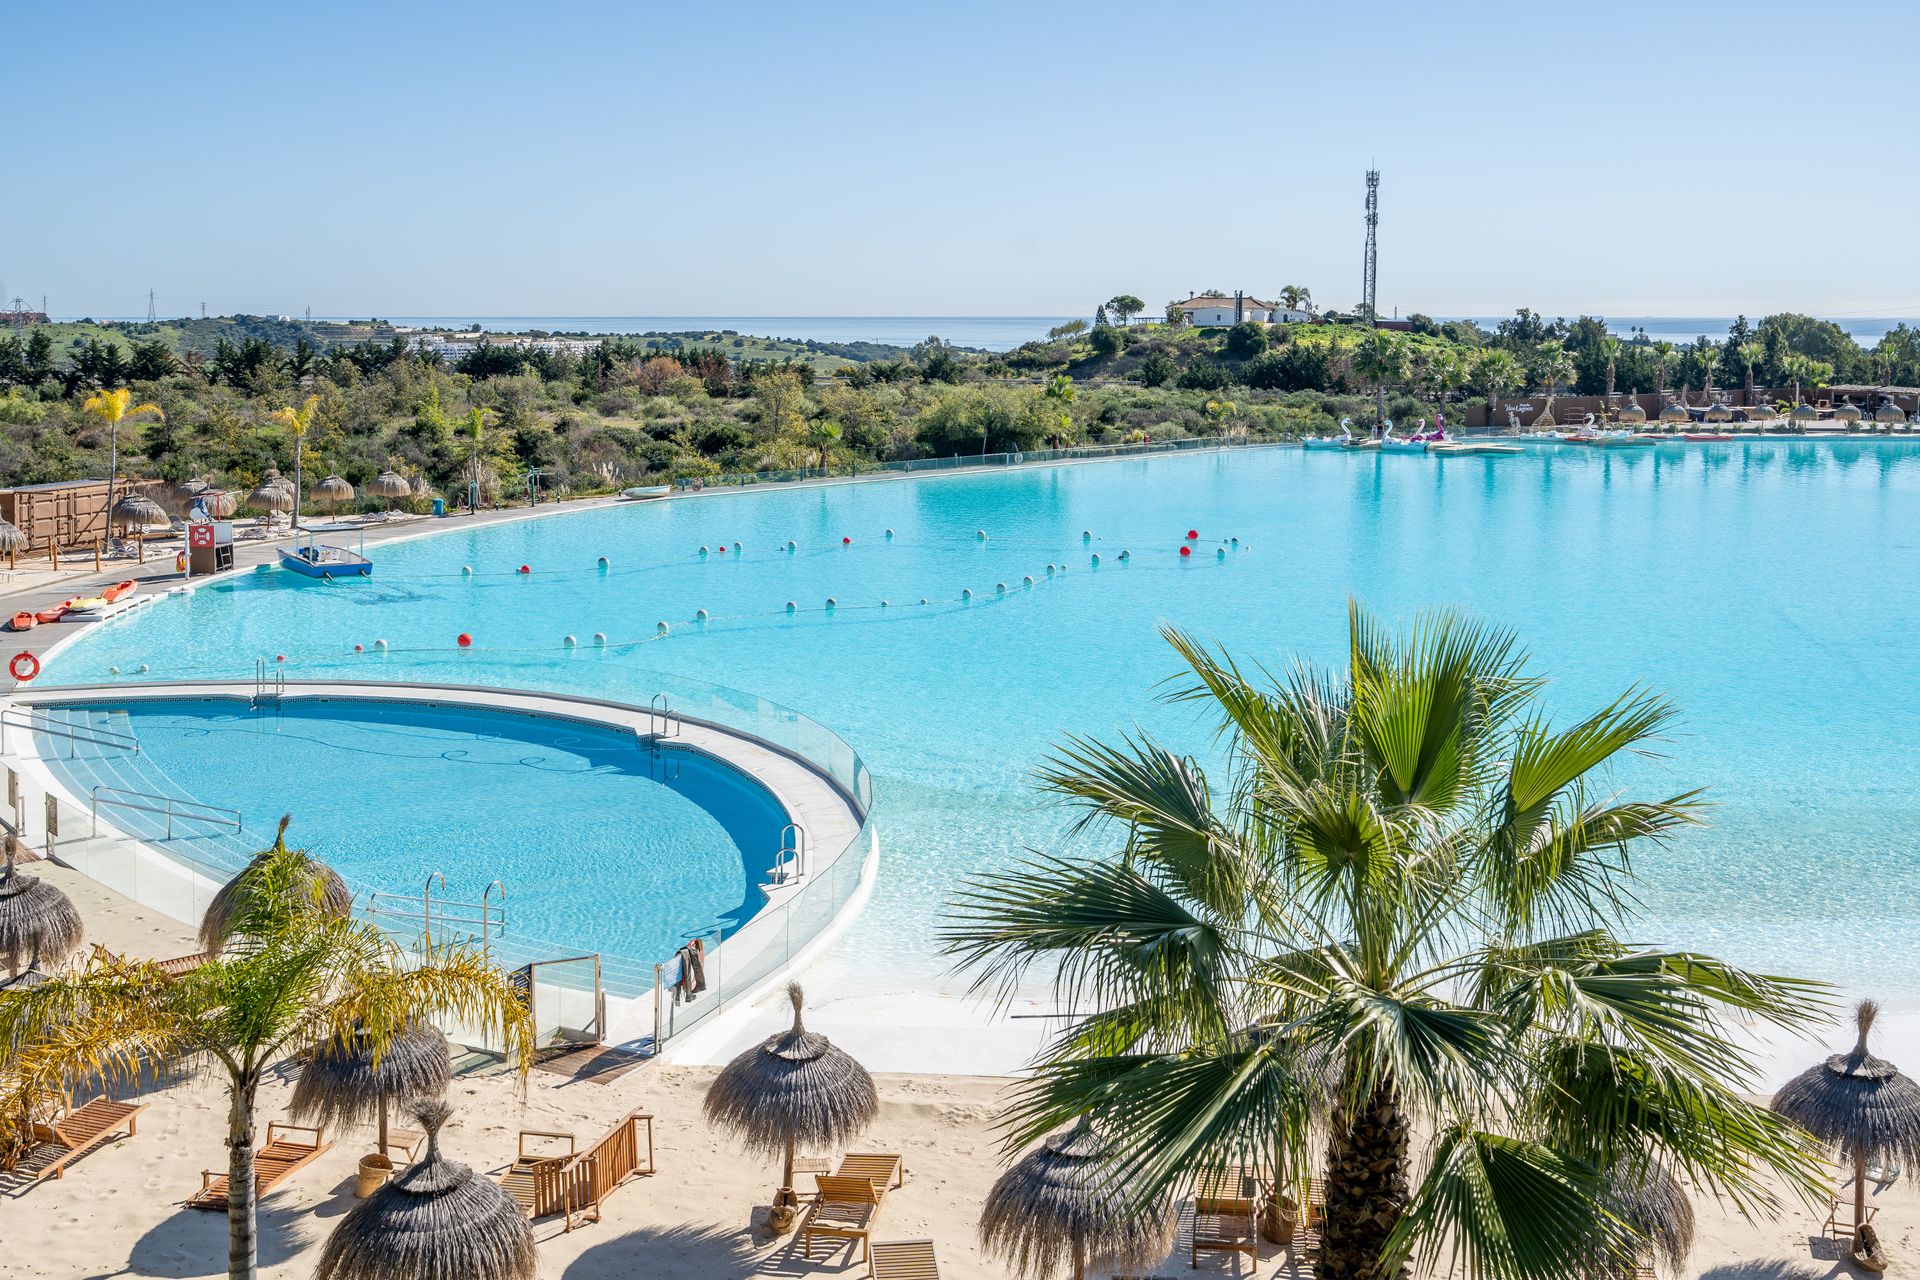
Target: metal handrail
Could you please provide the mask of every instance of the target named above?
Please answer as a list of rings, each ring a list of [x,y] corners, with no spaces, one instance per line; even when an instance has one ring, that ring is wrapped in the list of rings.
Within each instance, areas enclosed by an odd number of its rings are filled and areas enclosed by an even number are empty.
[[[128,750],[137,755],[140,751],[140,743],[134,735],[86,724],[53,720],[45,717],[37,718],[31,709],[16,707],[0,708],[0,753],[5,751],[4,730],[9,727],[44,733],[76,741]],[[7,720],[9,716],[20,716],[23,722]]]
[[[649,725],[651,736],[658,737],[680,737],[683,727],[680,716],[669,707],[664,691],[655,694],[648,704]]]
[[[166,819],[164,839],[172,839],[174,817],[243,831],[243,816],[240,811],[159,794],[105,786],[94,786],[90,792],[90,810],[93,834],[97,834],[98,810],[102,805],[133,811],[163,814]],[[160,801],[158,806],[135,803],[134,800]],[[114,797],[130,797],[134,799],[122,799]]]

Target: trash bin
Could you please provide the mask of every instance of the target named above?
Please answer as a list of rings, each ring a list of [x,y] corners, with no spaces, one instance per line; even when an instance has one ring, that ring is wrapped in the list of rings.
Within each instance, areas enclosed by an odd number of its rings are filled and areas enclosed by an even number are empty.
[[[438,497],[432,498],[432,515],[436,517],[443,517],[446,513],[444,500]]]
[[[360,1157],[354,1195],[358,1198],[364,1199],[380,1188],[392,1174],[393,1166],[391,1160],[378,1152]]]

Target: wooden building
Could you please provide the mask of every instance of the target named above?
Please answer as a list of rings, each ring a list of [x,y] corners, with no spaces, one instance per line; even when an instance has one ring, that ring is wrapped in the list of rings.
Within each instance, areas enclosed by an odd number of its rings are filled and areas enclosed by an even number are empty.
[[[21,530],[30,553],[95,547],[107,539],[108,482],[102,479],[54,482],[0,490],[0,516]]]

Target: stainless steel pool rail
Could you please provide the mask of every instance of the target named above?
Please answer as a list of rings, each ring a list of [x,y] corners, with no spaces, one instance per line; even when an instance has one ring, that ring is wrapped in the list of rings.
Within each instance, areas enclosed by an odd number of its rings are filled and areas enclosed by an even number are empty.
[[[804,828],[795,823],[790,822],[782,829],[780,846],[770,875],[774,884],[790,884],[808,872],[807,834]]]
[[[649,735],[655,739],[681,736],[682,728],[681,716],[669,708],[665,693],[656,693],[647,706]]]
[[[131,734],[89,724],[55,720],[23,707],[10,706],[0,709],[0,754],[9,754],[5,731],[10,728],[67,739],[70,753],[76,750],[72,744],[81,743],[140,753],[138,738]]]
[[[447,879],[437,870],[427,875],[422,894],[416,899],[412,895],[376,890],[369,893],[366,914],[374,922],[397,921],[417,926],[422,948],[431,949],[435,932],[480,944],[484,960],[491,961],[491,940],[504,934],[507,922],[505,886],[497,879],[490,883],[477,903],[434,897],[435,881],[444,893]]]
[[[90,813],[93,835],[98,835],[98,820],[101,807],[163,815],[164,821],[164,839],[172,840],[175,819],[232,829],[237,832],[244,828],[240,811],[175,797],[101,785],[90,790]]]
[[[286,684],[285,671],[276,664],[269,672],[267,658],[256,658],[254,688],[250,703],[256,709],[265,701],[272,700],[276,702],[284,696]]]

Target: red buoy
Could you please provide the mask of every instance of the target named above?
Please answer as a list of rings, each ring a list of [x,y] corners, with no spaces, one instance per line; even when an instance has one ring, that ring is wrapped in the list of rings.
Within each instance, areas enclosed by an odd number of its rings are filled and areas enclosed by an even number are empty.
[[[459,647],[466,648],[471,646],[472,642],[472,638],[469,633],[461,632],[457,638],[457,643]]]
[[[843,536],[842,543],[843,541],[843,545],[850,545],[851,541],[851,538],[847,536]]]
[[[1187,532],[1186,536],[1188,540],[1197,540],[1198,536],[1198,531],[1190,528]]]
[[[276,663],[285,663],[285,654],[277,654],[275,659]]]
[[[353,647],[353,651],[357,653],[363,652],[363,645],[356,643]]]
[[[518,569],[518,573],[523,574],[531,574],[530,566],[526,564],[522,564]]]
[[[723,544],[718,547],[718,552],[723,554],[727,552],[727,546]]]
[[[1186,546],[1181,546],[1179,549],[1179,553],[1181,557],[1189,557],[1191,554],[1191,548]]]

